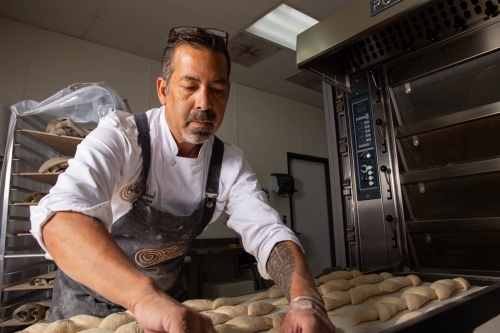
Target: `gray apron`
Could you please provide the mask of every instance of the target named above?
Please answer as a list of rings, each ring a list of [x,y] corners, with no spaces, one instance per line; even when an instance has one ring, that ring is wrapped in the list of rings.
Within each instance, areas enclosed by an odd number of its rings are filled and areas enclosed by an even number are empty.
[[[187,293],[187,285],[184,273],[184,257],[191,247],[195,239],[209,223],[215,211],[215,202],[218,192],[220,173],[224,149],[224,144],[215,136],[205,192],[205,198],[199,208],[187,216],[178,216],[149,207],[139,196],[130,211],[113,223],[111,233],[120,247],[143,273],[150,277],[170,296],[180,301],[185,300]],[[111,302],[89,288],[72,279],[59,269],[56,275],[53,294],[53,300],[48,323],[60,319],[67,319],[73,316],[83,314],[96,316],[102,318],[113,313],[125,311],[123,307]],[[139,134],[138,138],[142,149],[143,165],[142,171],[138,181],[141,187],[141,193],[145,193],[151,155],[149,125],[146,114],[134,115]]]

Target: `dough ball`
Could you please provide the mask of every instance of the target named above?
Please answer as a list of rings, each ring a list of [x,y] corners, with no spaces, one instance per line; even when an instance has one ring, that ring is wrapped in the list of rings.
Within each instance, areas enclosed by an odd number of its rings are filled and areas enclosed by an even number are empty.
[[[102,328],[114,331],[121,326],[130,323],[137,320],[133,317],[130,315],[124,312],[117,312],[119,313],[114,313],[105,317],[99,326],[99,328]]]
[[[116,333],[144,333],[144,329],[139,325],[137,321],[135,321],[121,326],[114,332]]]
[[[248,315],[260,316],[265,315],[276,309],[276,305],[270,304],[269,303],[256,301],[249,304],[248,309]]]
[[[230,306],[238,304],[242,302],[237,298],[218,298],[213,301],[212,309],[216,309],[222,306]]]
[[[356,326],[360,324],[362,322],[373,321],[379,319],[379,312],[375,309],[359,309],[354,315],[350,323],[351,326]]]
[[[229,325],[233,325],[244,329],[250,332],[257,332],[265,330],[269,330],[272,326],[272,322],[273,322],[272,318],[246,315],[244,315],[232,319],[225,324]]]
[[[272,322],[273,328],[279,328],[282,324],[284,318],[286,314],[287,313],[279,312],[281,313],[276,313],[271,317],[273,321]]]
[[[79,332],[83,330],[82,326],[76,323],[71,320],[62,319],[49,324],[46,328],[44,332],[49,333],[74,333]]]
[[[272,303],[273,305],[278,306],[284,306],[289,305],[289,301],[285,298],[287,297],[284,297]]]
[[[248,313],[248,308],[238,305],[234,306],[223,306],[214,310],[213,311],[213,312],[222,313],[227,315],[231,318],[234,318],[243,315],[247,315]]]
[[[192,300],[187,300],[182,303],[184,305],[195,311],[199,312],[203,311],[212,310],[213,308],[213,301],[205,299],[194,299]]]
[[[216,325],[224,323],[231,319],[232,318],[228,315],[223,313],[219,313],[212,311],[207,311],[205,312],[200,312],[200,314],[201,314],[208,317],[212,322],[212,325]]]
[[[101,323],[102,323],[103,319],[101,318],[89,315],[79,315],[72,317],[69,319],[76,323],[82,325],[85,329],[94,328],[98,328]]]
[[[251,300],[251,301],[255,301],[264,299],[268,299],[270,298],[269,291],[270,290],[262,292],[256,294]]]

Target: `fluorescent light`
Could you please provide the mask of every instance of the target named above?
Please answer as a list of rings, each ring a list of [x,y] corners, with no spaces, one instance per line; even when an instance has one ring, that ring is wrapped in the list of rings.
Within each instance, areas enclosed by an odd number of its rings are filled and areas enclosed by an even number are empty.
[[[318,23],[318,21],[284,4],[282,4],[275,9],[245,30],[246,31],[284,46],[294,50],[296,50],[296,45],[297,35],[305,30]]]

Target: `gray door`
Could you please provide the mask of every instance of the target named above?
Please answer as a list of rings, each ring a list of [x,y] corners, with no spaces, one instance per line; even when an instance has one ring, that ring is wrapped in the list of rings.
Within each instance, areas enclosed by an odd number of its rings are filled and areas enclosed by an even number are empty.
[[[314,276],[316,276],[323,272],[323,269],[334,266],[333,239],[333,227],[331,209],[329,205],[329,194],[328,161],[324,159],[289,153],[289,173],[295,178],[295,187],[297,191],[291,198],[292,227],[297,234],[305,251],[305,255]]]

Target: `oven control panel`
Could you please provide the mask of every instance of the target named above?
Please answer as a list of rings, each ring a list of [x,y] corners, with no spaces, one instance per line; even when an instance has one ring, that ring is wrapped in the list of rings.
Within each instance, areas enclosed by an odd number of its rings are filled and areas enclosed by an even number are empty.
[[[371,107],[371,103],[368,90],[366,90],[349,95],[349,102],[352,133],[354,134],[354,140],[353,145],[355,152],[354,157],[355,171],[357,183],[357,200],[368,200],[380,198],[380,189],[376,150],[374,138],[374,128]]]

